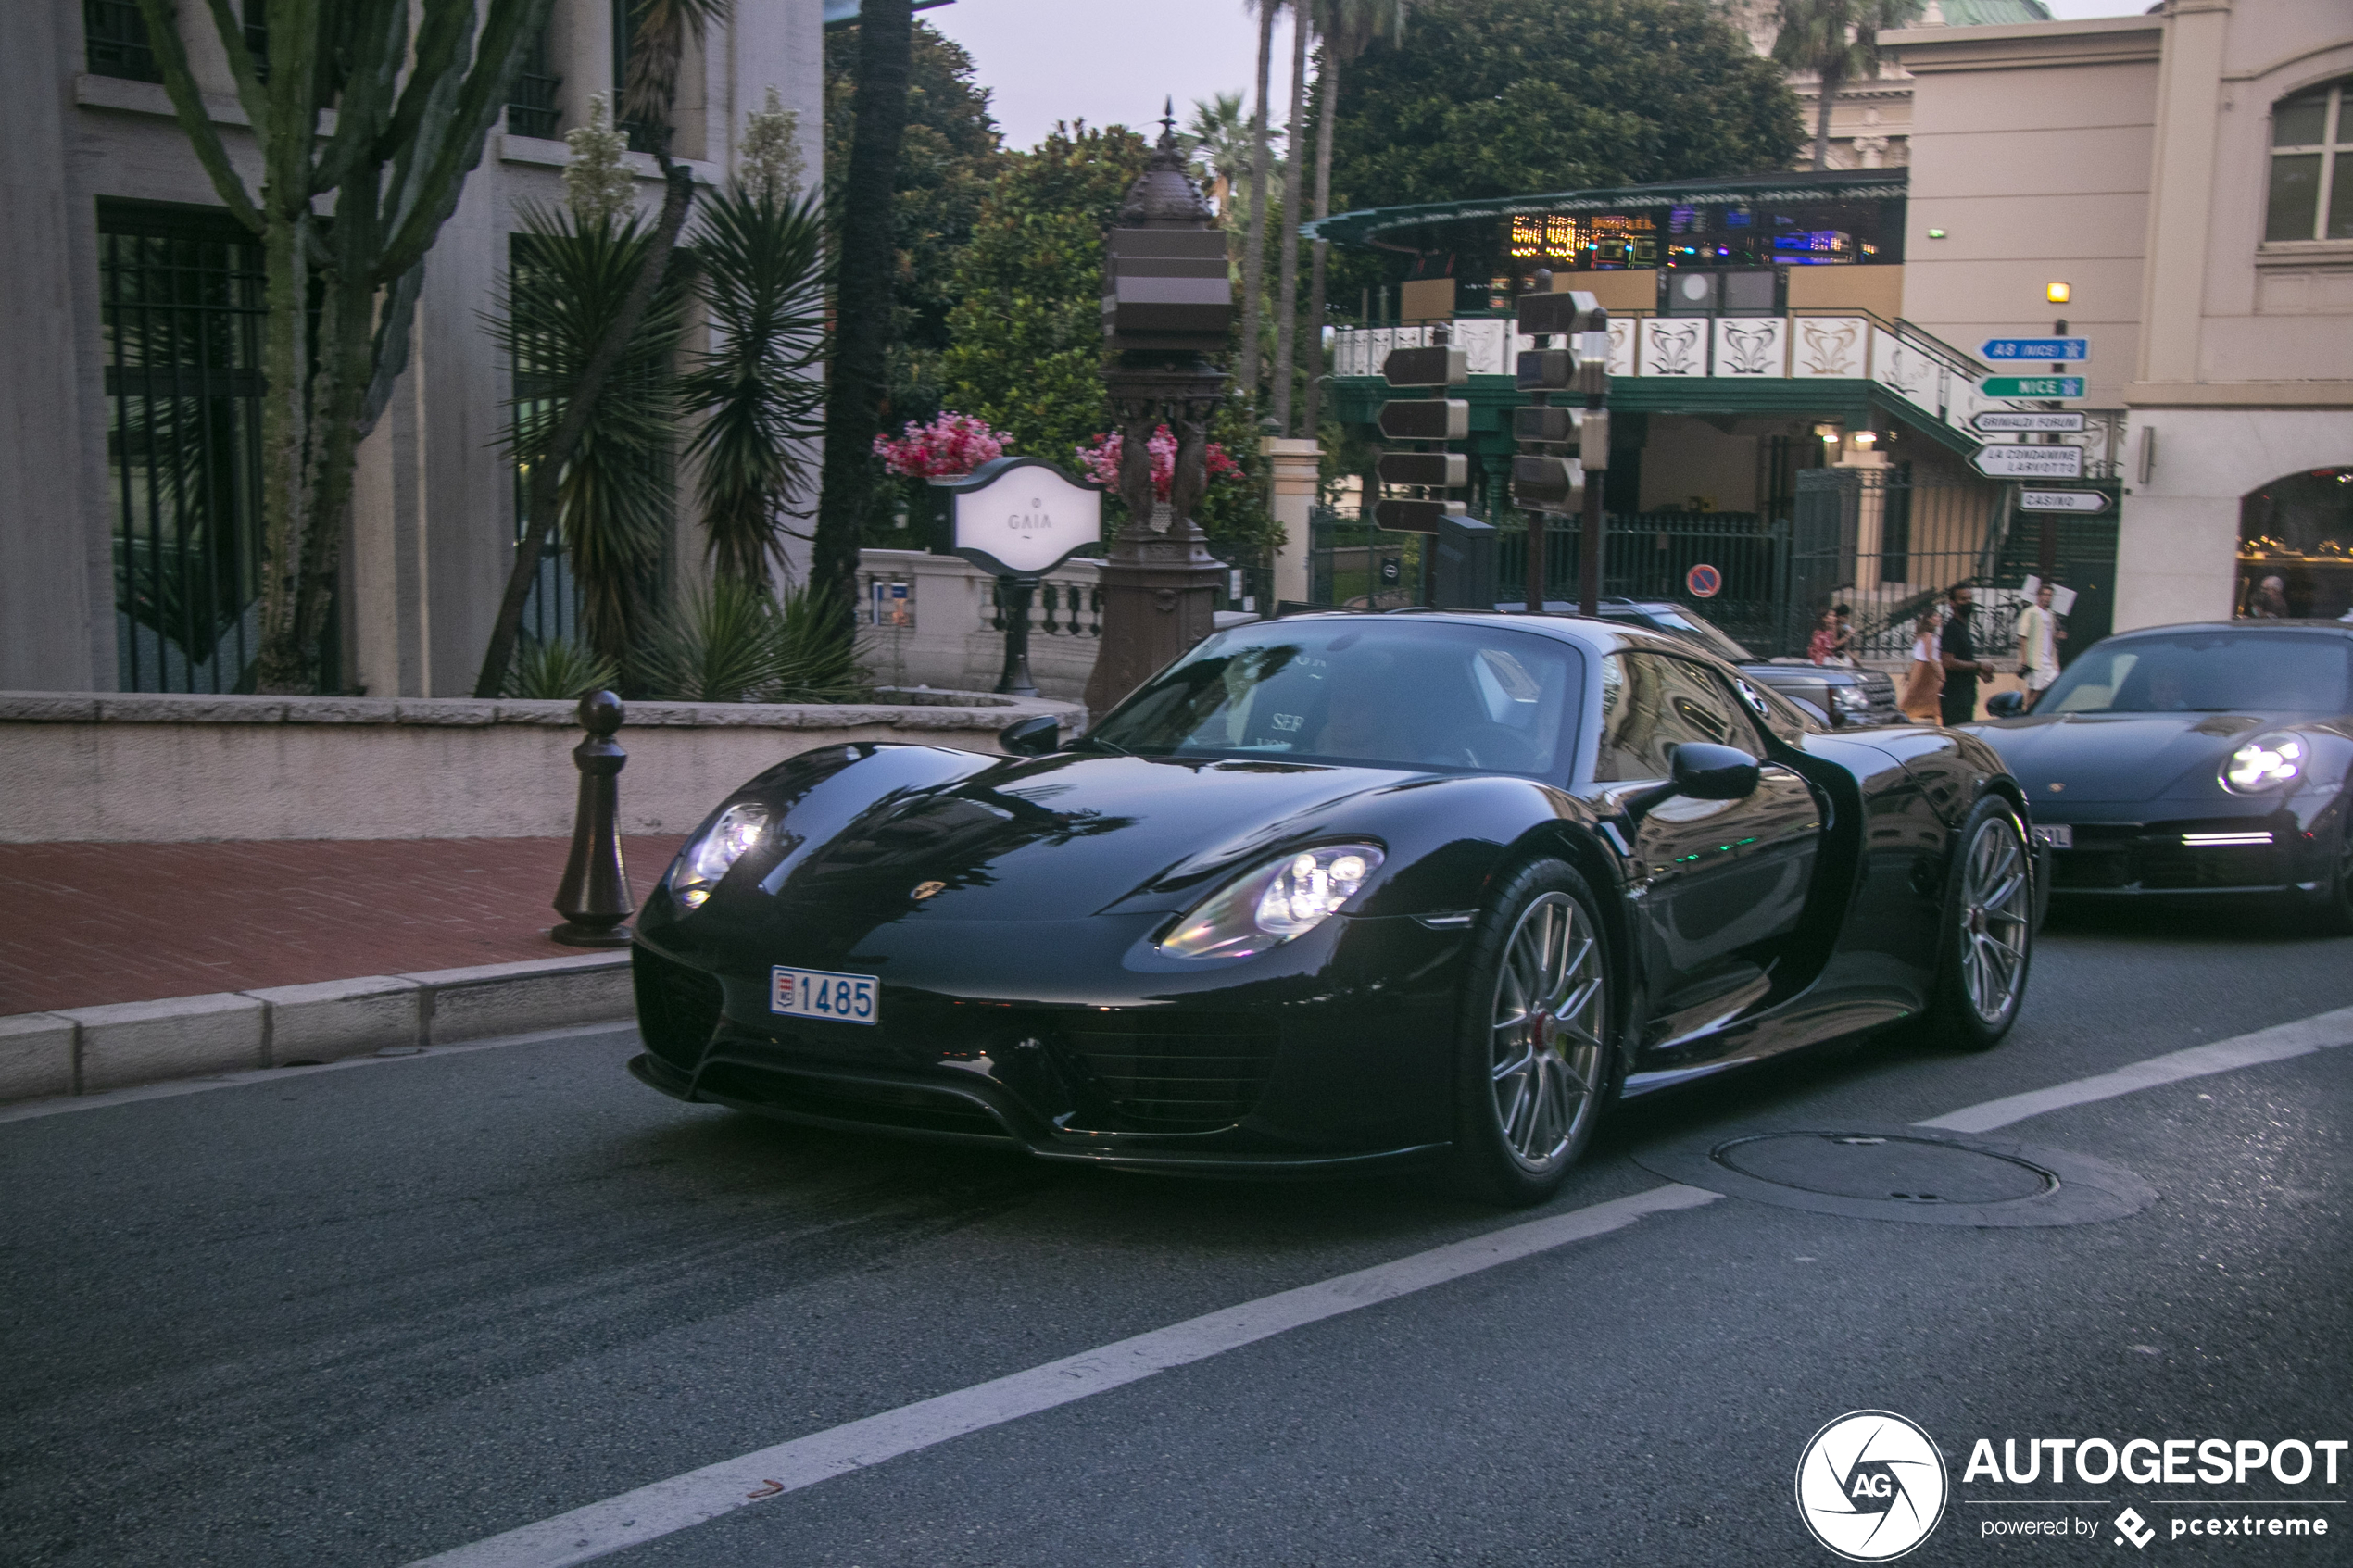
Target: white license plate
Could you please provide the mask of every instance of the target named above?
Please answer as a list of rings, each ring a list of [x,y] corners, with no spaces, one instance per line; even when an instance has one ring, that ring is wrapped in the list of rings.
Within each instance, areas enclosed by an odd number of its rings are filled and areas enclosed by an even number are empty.
[[[777,1014],[857,1024],[878,1023],[878,982],[874,976],[801,970],[777,966],[772,970],[772,1010]]]
[[[2034,839],[2039,843],[2054,848],[2068,849],[2073,847],[2072,824],[2065,823],[2052,824],[2036,824],[2032,830]]]

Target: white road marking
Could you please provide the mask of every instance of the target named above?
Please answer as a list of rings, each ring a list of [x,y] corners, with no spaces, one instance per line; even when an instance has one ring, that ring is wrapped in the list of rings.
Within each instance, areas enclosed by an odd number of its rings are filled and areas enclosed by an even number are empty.
[[[1914,1125],[1964,1133],[1982,1133],[2046,1112],[2189,1079],[2292,1058],[2353,1043],[2353,1008],[2345,1008],[2234,1037],[2148,1059],[2107,1073],[1974,1105]]]
[[[1573,1211],[1521,1223],[1211,1313],[1007,1376],[739,1456],[423,1560],[410,1568],[560,1568],[610,1554],[842,1474],[1217,1355],[1309,1324],[1625,1227],[1653,1213],[1697,1208],[1718,1200],[1720,1195],[1686,1185],[1668,1185]]]
[[[635,1022],[570,1026],[480,1040],[421,1047],[396,1047],[390,1056],[373,1053],[314,1064],[248,1070],[135,1086],[83,1096],[51,1098],[0,1107],[0,1124],[220,1089],[275,1083],[311,1074],[448,1056],[511,1046],[537,1044],[560,1040],[600,1039],[614,1035],[635,1033]]]

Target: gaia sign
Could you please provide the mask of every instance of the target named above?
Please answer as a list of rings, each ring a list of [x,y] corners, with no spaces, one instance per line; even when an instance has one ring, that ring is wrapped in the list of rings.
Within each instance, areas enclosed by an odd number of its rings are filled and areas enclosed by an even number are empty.
[[[1004,457],[984,463],[965,478],[940,486],[950,497],[949,541],[937,553],[956,554],[997,576],[1035,578],[1053,570],[1076,551],[1101,539],[1101,489],[1076,480],[1035,457]]]

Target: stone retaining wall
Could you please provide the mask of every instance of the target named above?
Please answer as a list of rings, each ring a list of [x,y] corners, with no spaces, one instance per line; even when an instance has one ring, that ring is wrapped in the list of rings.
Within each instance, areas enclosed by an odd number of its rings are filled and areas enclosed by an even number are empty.
[[[582,738],[572,703],[497,699],[292,697],[0,692],[0,842],[563,836],[571,832],[578,778],[569,752]],[[1022,716],[1050,712],[1072,726],[1083,721],[1076,704],[942,692],[865,705],[632,704],[619,739],[631,757],[619,783],[623,834],[688,833],[726,792],[785,758],[841,742],[900,742],[997,753],[996,732]]]

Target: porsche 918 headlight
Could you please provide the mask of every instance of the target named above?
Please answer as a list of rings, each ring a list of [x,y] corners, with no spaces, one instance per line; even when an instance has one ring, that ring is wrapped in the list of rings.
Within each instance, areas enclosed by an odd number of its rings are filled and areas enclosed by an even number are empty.
[[[1264,951],[1315,928],[1334,914],[1362,887],[1385,859],[1379,847],[1367,844],[1345,844],[1291,852],[1226,885],[1181,919],[1171,935],[1159,944],[1162,951],[1178,957],[1243,957]]]
[[[2269,734],[2250,739],[2233,751],[2221,769],[2221,779],[2226,788],[2239,794],[2258,794],[2284,787],[2299,777],[2309,754],[2307,744],[2300,737],[2285,734]]]
[[[758,844],[766,832],[771,819],[767,808],[755,802],[740,802],[726,809],[708,830],[688,845],[672,876],[672,885],[681,904],[688,909],[699,908],[710,897],[712,889],[736,861]]]

